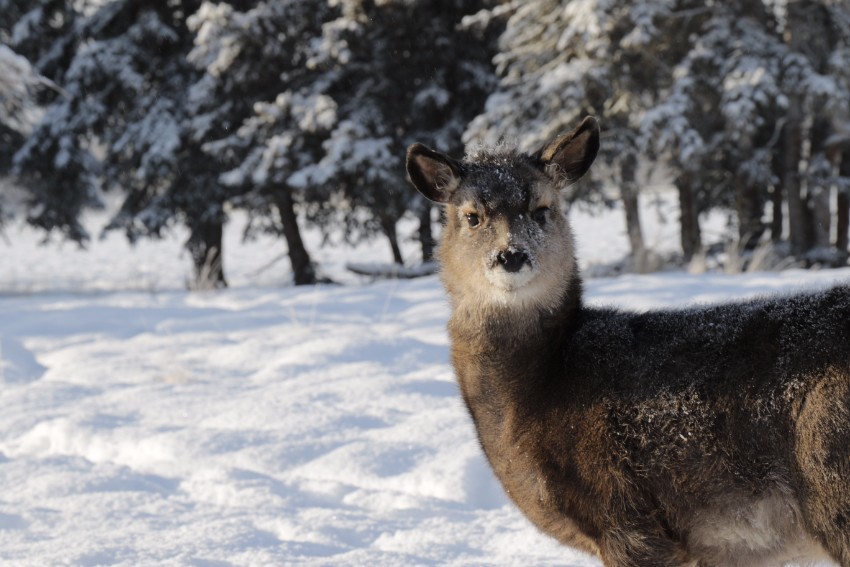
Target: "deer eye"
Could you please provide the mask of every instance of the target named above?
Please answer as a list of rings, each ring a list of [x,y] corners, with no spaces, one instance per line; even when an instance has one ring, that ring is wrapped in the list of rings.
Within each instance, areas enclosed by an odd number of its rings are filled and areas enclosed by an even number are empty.
[[[547,220],[547,212],[549,211],[549,207],[539,207],[532,212],[532,217],[534,221],[541,225],[545,224]]]
[[[480,223],[480,217],[475,213],[466,213],[466,218],[470,227],[473,228],[477,227]]]

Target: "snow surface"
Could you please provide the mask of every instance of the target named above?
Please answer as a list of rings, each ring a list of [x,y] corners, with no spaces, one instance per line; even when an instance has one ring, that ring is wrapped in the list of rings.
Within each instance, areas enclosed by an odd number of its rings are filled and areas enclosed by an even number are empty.
[[[233,287],[225,291],[187,293],[181,289],[188,259],[179,255],[184,234],[130,249],[117,234],[80,253],[70,246],[37,247],[38,234],[14,227],[0,243],[0,402],[0,560],[5,565],[551,565],[590,566],[598,563],[539,534],[507,501],[484,460],[453,380],[445,331],[448,309],[437,277],[367,284],[339,268],[347,261],[385,260],[389,252],[381,241],[357,248],[318,249],[318,235],[307,236],[322,266],[346,286],[285,287],[285,262],[273,262],[283,245],[267,239],[240,245],[238,222],[227,229],[225,261]],[[848,270],[695,276],[677,272],[588,281],[587,296],[594,302],[637,309],[739,298],[769,292],[815,287],[850,278]],[[625,251],[620,216],[587,217],[574,214],[585,263]]]

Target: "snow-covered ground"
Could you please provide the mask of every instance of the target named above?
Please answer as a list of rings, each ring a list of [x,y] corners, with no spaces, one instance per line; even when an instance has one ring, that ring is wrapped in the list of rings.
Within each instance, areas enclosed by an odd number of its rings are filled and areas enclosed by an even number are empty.
[[[484,462],[452,377],[444,327],[449,312],[437,278],[369,283],[343,272],[344,261],[387,261],[386,245],[380,241],[356,248],[319,249],[317,235],[309,235],[311,249],[324,271],[347,285],[298,289],[286,286],[286,261],[273,262],[284,246],[273,239],[240,244],[238,217],[226,235],[225,266],[233,287],[225,291],[189,293],[182,290],[189,259],[180,253],[183,234],[132,249],[116,234],[80,253],[71,246],[37,247],[38,234],[12,226],[0,244],[0,510],[0,562],[5,565],[598,565],[538,534],[508,502]],[[722,300],[850,280],[850,269],[832,271],[693,276],[677,272],[588,281],[589,300],[636,309]],[[585,264],[614,260],[626,251],[620,215],[573,215]],[[647,240],[659,247],[675,238],[675,228],[651,223]]]

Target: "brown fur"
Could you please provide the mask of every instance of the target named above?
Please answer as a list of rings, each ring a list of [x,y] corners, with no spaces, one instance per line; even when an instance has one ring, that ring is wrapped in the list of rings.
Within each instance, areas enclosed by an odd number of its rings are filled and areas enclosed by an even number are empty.
[[[421,193],[446,207],[446,225],[439,253],[443,280],[453,307],[449,328],[453,366],[484,452],[508,495],[536,526],[563,543],[598,555],[607,566],[756,566],[825,559],[850,567],[850,289],[844,286],[819,293],[684,310],[629,313],[583,306],[571,230],[559,207],[558,189],[586,173],[598,149],[598,125],[588,118],[579,127],[530,155],[506,151],[482,152],[459,162],[418,144],[408,150],[408,176]]]

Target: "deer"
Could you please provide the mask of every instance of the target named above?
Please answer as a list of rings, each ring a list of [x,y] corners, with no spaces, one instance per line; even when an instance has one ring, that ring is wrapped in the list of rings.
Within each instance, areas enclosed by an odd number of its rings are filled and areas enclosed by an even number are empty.
[[[451,310],[448,325],[451,364],[484,455],[509,498],[537,528],[563,544],[596,556],[608,567],[747,567],[823,561],[850,567],[850,286],[841,286],[716,305],[634,311],[585,304],[572,230],[563,210],[560,192],[587,173],[599,149],[600,128],[597,119],[588,116],[575,128],[528,154],[503,145],[475,149],[459,160],[417,143],[406,150],[406,177],[423,196],[444,208],[443,230],[436,258]]]

